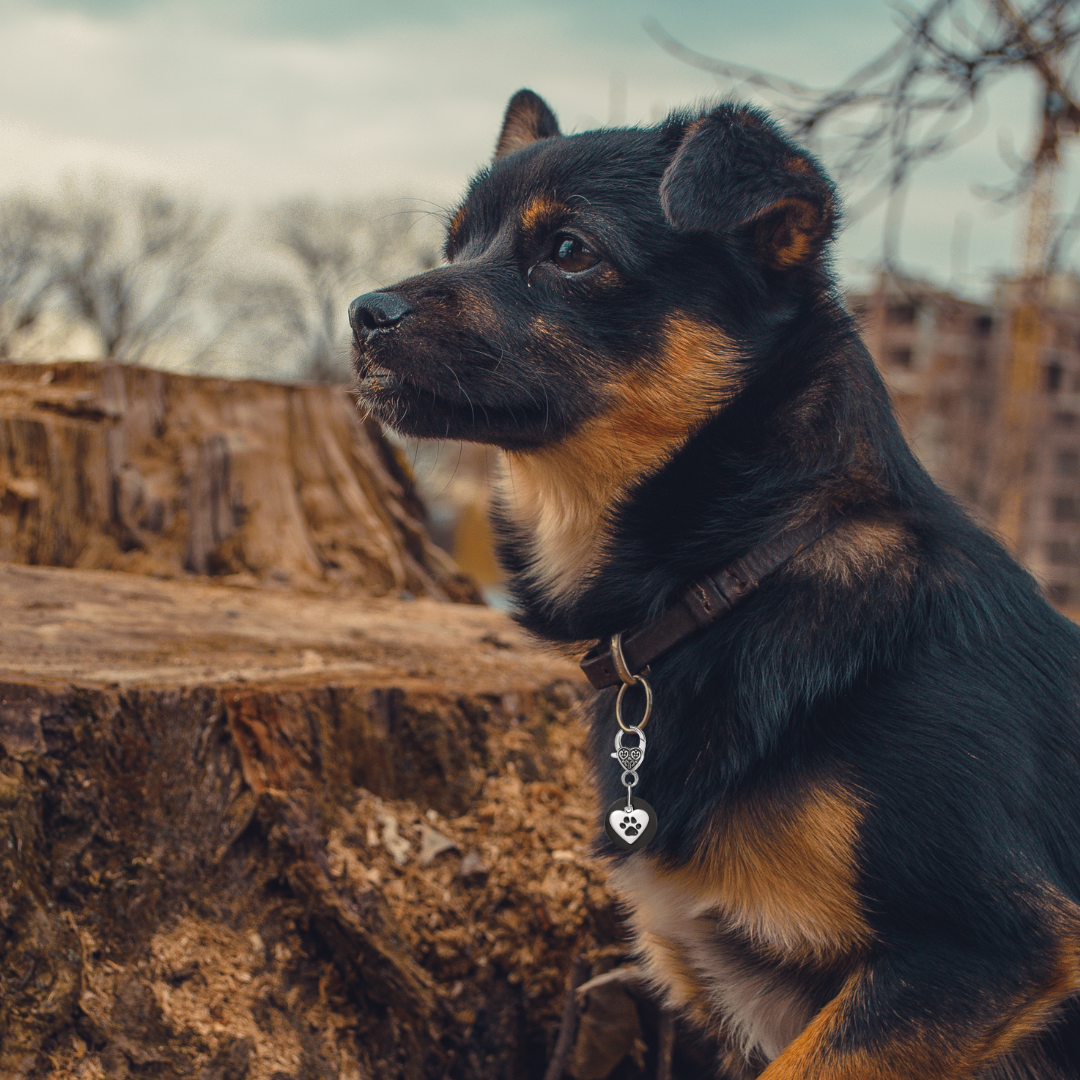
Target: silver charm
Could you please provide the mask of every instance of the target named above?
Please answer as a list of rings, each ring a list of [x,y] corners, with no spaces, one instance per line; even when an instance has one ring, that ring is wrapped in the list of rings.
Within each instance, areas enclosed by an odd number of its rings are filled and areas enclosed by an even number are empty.
[[[617,848],[626,851],[637,851],[645,847],[654,836],[657,826],[657,815],[651,804],[636,796],[620,797],[607,808],[604,822],[606,834]]]
[[[606,833],[616,846],[623,850],[639,850],[645,846],[656,832],[657,818],[654,808],[644,800],[633,796],[633,789],[639,781],[637,770],[644,760],[646,748],[646,738],[640,726],[629,726],[622,723],[615,737],[615,751],[610,755],[623,769],[621,781],[628,791],[625,798],[620,797],[607,808],[604,821]],[[631,747],[622,745],[624,732],[632,732],[637,735],[638,744]]]
[[[657,814],[649,802],[633,796],[633,789],[639,782],[638,771],[644,760],[646,749],[646,738],[642,729],[651,715],[653,700],[652,690],[644,675],[631,675],[622,652],[621,633],[611,639],[611,654],[622,683],[617,696],[615,711],[619,729],[615,737],[615,749],[611,756],[623,770],[621,782],[626,788],[626,797],[618,799],[606,809],[604,821],[605,831],[614,844],[622,850],[640,850],[651,840],[657,829]],[[645,699],[644,713],[636,725],[627,724],[622,713],[624,698],[628,689],[637,685],[644,691]],[[627,731],[637,735],[636,746],[623,747],[622,740]]]

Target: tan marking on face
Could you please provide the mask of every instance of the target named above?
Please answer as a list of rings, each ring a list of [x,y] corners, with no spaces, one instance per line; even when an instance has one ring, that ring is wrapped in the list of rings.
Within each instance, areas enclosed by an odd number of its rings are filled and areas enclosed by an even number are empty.
[[[448,227],[447,238],[448,242],[453,242],[457,237],[463,225],[466,214],[466,207],[462,204],[454,214]]]
[[[547,196],[537,196],[524,210],[521,217],[521,229],[526,232],[532,232],[552,218],[559,217],[566,214],[566,207],[561,203]]]
[[[607,386],[609,403],[603,412],[564,440],[536,451],[507,453],[502,492],[511,518],[535,537],[532,576],[554,599],[571,594],[598,563],[613,510],[625,492],[640,480],[660,469],[700,426],[734,396],[740,386],[735,346],[714,328],[682,315],[669,319],[662,354],[657,362],[628,370],[624,378]]]
[[[849,586],[859,579],[886,571],[892,573],[898,582],[906,582],[912,574],[912,535],[901,523],[884,519],[868,518],[842,520],[824,536],[791,560],[790,567],[795,573],[807,573]]]

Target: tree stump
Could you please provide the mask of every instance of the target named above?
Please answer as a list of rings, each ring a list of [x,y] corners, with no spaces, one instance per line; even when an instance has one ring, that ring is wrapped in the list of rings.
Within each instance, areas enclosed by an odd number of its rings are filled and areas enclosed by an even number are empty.
[[[580,943],[619,941],[600,862],[589,854],[594,814],[573,708],[582,682],[570,663],[536,652],[502,614],[477,606],[391,599],[350,600],[149,579],[123,574],[7,565],[0,568],[4,647],[0,662],[0,816],[8,842],[0,847],[0,1073],[6,1077],[372,1078],[540,1075],[559,1017],[566,966]]]
[[[423,525],[423,512],[391,447],[374,423],[360,421],[353,399],[342,388],[183,376],[114,363],[0,364],[0,560],[33,564],[122,570],[170,578],[192,574],[317,590],[410,595],[476,601],[476,589],[429,539]]]
[[[175,1080],[540,1080],[555,1046],[573,958],[595,973],[620,964],[628,949],[593,846],[598,821],[575,707],[586,685],[574,663],[536,650],[503,614],[469,603],[473,588],[428,540],[402,471],[379,433],[360,423],[343,391],[191,379],[105,365],[0,366],[0,556],[0,786],[0,1076],[33,1080]],[[656,1074],[659,1014],[644,998],[589,1005],[568,1070],[590,1080],[601,1057],[613,1080],[643,1080]],[[715,1075],[711,1060],[677,1041],[672,1075],[678,1080]]]

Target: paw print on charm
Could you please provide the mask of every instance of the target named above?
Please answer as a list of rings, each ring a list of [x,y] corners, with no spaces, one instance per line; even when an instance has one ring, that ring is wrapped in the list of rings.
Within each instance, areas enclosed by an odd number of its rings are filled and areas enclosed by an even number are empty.
[[[656,815],[652,807],[643,800],[636,797],[632,798],[630,808],[627,807],[627,798],[623,796],[608,807],[605,822],[605,830],[612,841],[619,847],[625,850],[637,850],[645,846],[655,833],[656,827]]]

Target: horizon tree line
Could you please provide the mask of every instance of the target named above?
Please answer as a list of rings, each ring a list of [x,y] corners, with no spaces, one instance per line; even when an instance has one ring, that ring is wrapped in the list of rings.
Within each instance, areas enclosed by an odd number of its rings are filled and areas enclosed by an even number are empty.
[[[292,199],[238,216],[160,185],[99,178],[80,182],[66,180],[52,193],[18,193],[0,196],[0,361],[63,358],[65,354],[193,372],[337,382],[349,380],[347,305],[356,293],[435,266],[440,256],[441,226],[437,212],[415,209],[415,199],[349,200]]]

